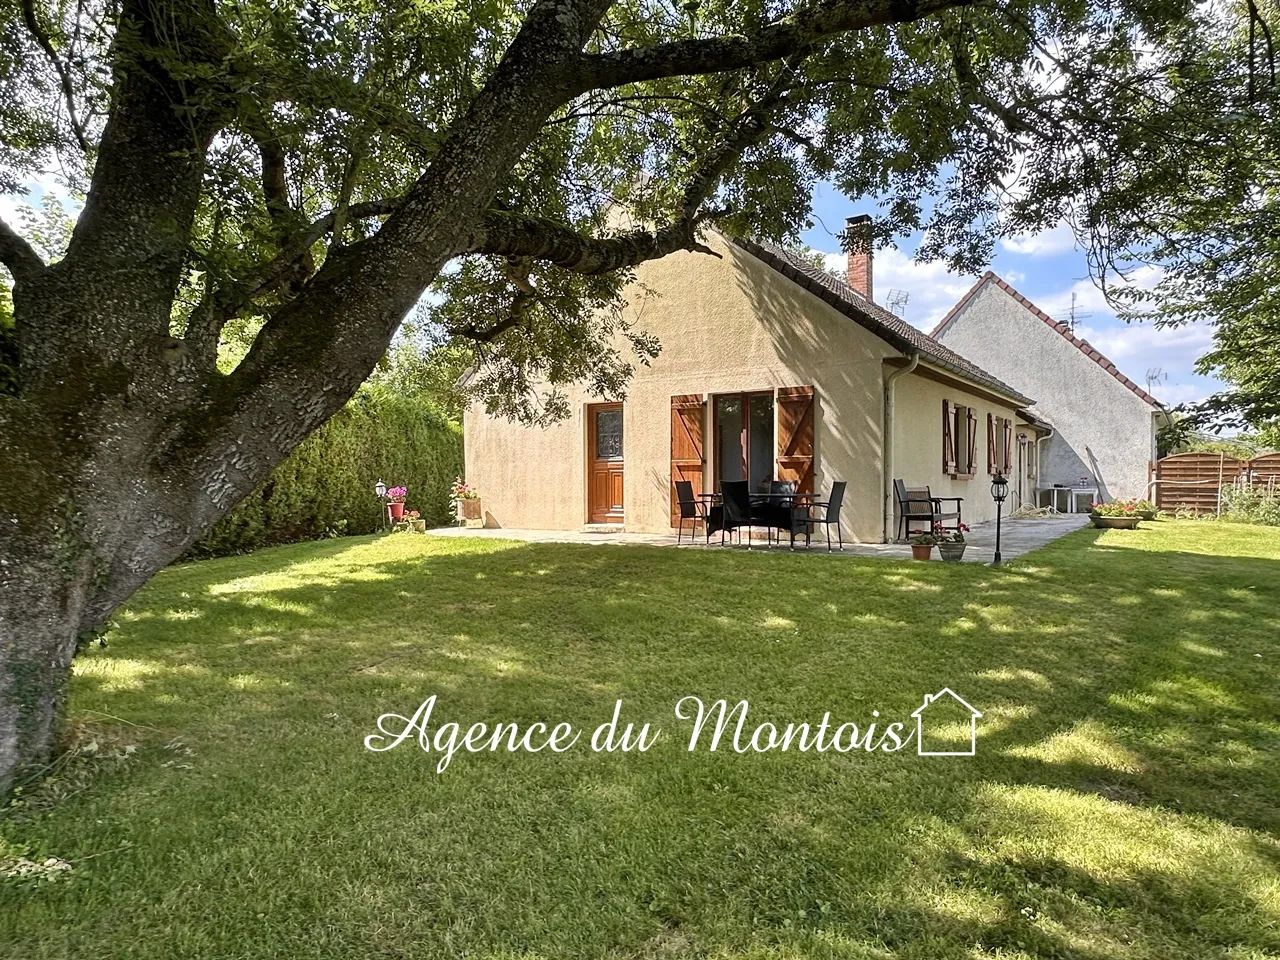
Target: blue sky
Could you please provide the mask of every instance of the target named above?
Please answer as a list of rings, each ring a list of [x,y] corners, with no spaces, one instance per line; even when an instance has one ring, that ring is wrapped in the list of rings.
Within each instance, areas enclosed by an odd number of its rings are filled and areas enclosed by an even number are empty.
[[[1150,390],[1164,404],[1171,406],[1204,398],[1222,387],[1217,380],[1194,374],[1194,362],[1211,347],[1212,328],[1206,325],[1159,330],[1146,323],[1126,324],[1118,319],[1088,275],[1085,254],[1076,248],[1071,231],[1064,226],[1043,233],[1000,242],[990,268],[1046,313],[1064,320],[1071,308],[1071,294],[1076,292],[1077,335],[1089,341],[1137,384],[1146,386],[1148,370],[1159,367],[1166,378],[1155,382]],[[913,261],[918,235],[894,248],[875,251],[874,298],[883,305],[891,289],[906,290],[910,297],[903,312],[904,319],[928,332],[974,283],[978,276],[950,274],[941,263],[920,264]],[[828,266],[845,264],[835,232],[843,228],[847,216],[875,212],[870,201],[855,203],[828,186],[819,190],[814,199],[815,227],[801,236],[810,247],[828,254]]]

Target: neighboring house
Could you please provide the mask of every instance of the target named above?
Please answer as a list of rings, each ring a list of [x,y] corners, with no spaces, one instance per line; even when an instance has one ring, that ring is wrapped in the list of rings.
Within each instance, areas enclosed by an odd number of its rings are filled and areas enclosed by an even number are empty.
[[[1039,443],[1039,464],[1032,463],[1040,487],[1079,485],[1083,477],[1098,488],[1102,500],[1146,497],[1150,463],[1156,459],[1156,434],[1168,415],[1153,397],[1118,370],[1116,366],[1089,343],[1074,336],[1066,323],[1055,321],[992,272],[987,272],[932,332],[933,337],[1036,400],[1035,415],[1053,433]]]
[[[626,312],[635,327],[659,337],[662,353],[648,366],[638,366],[622,403],[602,403],[582,390],[570,390],[571,417],[547,428],[533,428],[488,416],[477,404],[464,417],[466,480],[480,492],[488,526],[561,530],[597,528],[669,533],[675,514],[674,480],[689,479],[698,493],[716,491],[721,480],[748,480],[754,489],[767,489],[770,480],[794,480],[801,490],[828,495],[835,480],[848,481],[842,522],[846,539],[877,542],[896,529],[891,481],[900,477],[911,487],[929,485],[935,496],[962,497],[966,523],[995,517],[988,481],[997,468],[1010,476],[1021,462],[1024,475],[1011,481],[1016,488],[1031,483],[1029,462],[1017,456],[1037,428],[1021,414],[1031,399],[872,302],[870,253],[851,253],[847,274],[860,291],[777,246],[710,234],[704,239],[717,256],[682,252],[639,267]]]

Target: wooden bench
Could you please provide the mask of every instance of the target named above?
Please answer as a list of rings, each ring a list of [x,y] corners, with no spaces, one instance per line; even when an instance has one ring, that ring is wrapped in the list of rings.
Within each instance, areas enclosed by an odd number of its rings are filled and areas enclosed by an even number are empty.
[[[907,488],[903,480],[894,480],[894,487],[899,509],[899,540],[908,539],[912,534],[911,524],[915,522],[928,524],[925,532],[932,530],[935,524],[941,524],[946,529],[957,530],[961,524],[961,506],[963,498],[957,497],[939,498],[931,496],[930,487],[916,488]],[[944,511],[941,506],[945,502],[954,502],[956,508],[952,511]]]

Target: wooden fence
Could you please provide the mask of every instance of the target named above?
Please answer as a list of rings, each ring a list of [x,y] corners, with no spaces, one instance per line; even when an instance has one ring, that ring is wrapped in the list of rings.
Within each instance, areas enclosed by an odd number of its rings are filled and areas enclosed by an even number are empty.
[[[1274,489],[1280,486],[1280,453],[1263,454],[1248,461],[1217,453],[1183,453],[1161,458],[1149,470],[1150,487],[1154,488],[1154,501],[1159,509],[1167,511],[1185,510],[1200,513],[1214,513],[1220,510],[1220,494],[1223,487],[1238,484]]]

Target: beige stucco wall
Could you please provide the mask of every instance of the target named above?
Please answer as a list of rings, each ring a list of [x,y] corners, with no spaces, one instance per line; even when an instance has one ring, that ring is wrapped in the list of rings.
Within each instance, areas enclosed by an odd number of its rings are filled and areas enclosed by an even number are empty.
[[[913,374],[901,379],[896,386],[895,416],[894,473],[911,487],[929,485],[932,495],[940,497],[963,497],[962,511],[964,522],[971,524],[995,519],[995,505],[990,494],[990,476],[986,473],[987,457],[986,423],[988,414],[1010,419],[1016,416],[1016,408],[972,393],[960,387]],[[967,480],[953,478],[942,473],[943,434],[942,407],[944,399],[973,409],[978,418],[977,464],[975,477]],[[1012,508],[1011,500],[1006,500],[1006,511]]]
[[[705,395],[812,385],[815,389],[815,489],[826,496],[834,479],[848,482],[843,518],[845,539],[879,541],[882,537],[883,494],[881,444],[885,358],[900,356],[894,348],[744,251],[713,235],[706,241],[722,258],[683,252],[640,267],[627,311],[635,326],[659,337],[663,351],[650,367],[638,367],[624,401],[624,530],[642,532],[669,532],[670,397],[679,394]],[[480,491],[488,525],[509,528],[577,530],[586,525],[586,406],[599,400],[576,388],[569,391],[572,418],[549,428],[531,428],[488,417],[476,406],[463,417],[467,481]],[[896,390],[906,409],[898,415],[900,461],[917,472],[908,479],[943,486],[940,475],[940,406],[942,396],[961,396],[913,375],[901,379]],[[707,490],[715,473],[711,424],[705,426]],[[956,485],[967,498],[976,483]]]

